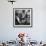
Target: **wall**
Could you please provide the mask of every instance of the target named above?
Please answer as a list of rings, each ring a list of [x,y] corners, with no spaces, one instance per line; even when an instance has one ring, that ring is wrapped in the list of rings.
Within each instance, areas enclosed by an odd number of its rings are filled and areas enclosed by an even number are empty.
[[[9,2],[6,0],[0,0],[0,41],[5,40],[5,41],[10,40],[15,40],[19,32],[24,32],[29,34],[31,38],[31,39],[39,41],[43,40],[44,42],[46,39],[46,1],[44,0],[17,0],[16,3],[15,2],[13,6],[10,2]],[[26,8],[24,7],[29,8],[33,8],[33,27],[31,28],[14,28],[13,25],[13,8],[19,8],[17,7],[22,8]]]

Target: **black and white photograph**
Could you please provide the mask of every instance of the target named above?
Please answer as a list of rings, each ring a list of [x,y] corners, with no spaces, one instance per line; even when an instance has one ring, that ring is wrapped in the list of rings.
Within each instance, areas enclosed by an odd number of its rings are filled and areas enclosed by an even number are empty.
[[[14,8],[13,11],[13,23],[14,27],[20,27],[18,26],[23,27],[29,27],[27,26],[31,27],[32,25],[32,8]]]

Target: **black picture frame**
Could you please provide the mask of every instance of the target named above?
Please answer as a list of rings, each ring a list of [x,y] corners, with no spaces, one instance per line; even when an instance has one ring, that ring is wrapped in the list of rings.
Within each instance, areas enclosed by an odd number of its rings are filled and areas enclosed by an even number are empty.
[[[13,8],[13,27],[20,27],[18,28],[23,27],[25,28],[26,27],[32,27],[33,25],[33,9],[31,8]]]

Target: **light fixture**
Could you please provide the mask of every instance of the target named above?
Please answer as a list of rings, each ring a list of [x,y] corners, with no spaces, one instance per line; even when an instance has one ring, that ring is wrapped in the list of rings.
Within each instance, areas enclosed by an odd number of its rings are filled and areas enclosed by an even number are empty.
[[[8,2],[11,2],[12,4],[17,1],[14,0],[8,0]]]

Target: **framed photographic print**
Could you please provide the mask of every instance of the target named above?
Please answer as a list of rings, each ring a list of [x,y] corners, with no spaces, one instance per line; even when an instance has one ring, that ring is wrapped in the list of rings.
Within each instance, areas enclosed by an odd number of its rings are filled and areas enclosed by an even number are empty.
[[[13,8],[13,26],[16,27],[32,27],[32,8]]]

